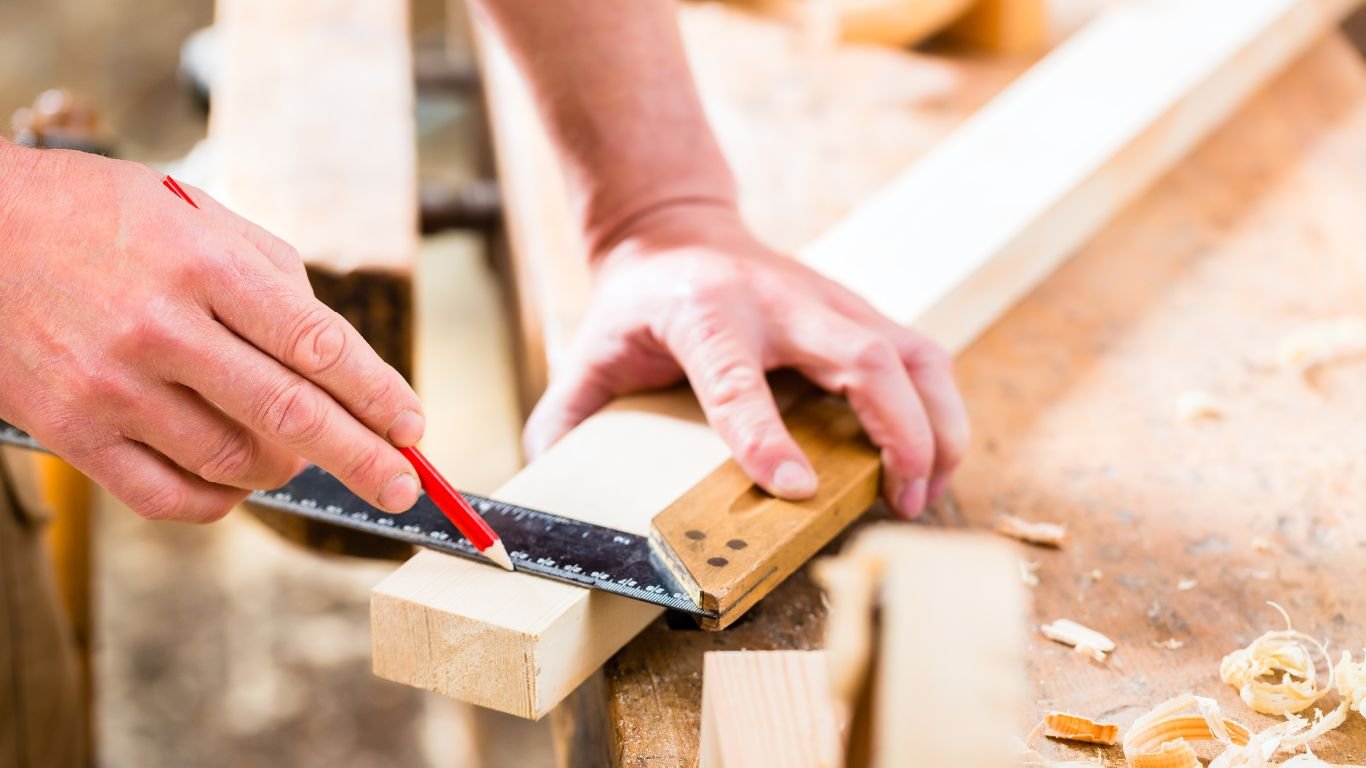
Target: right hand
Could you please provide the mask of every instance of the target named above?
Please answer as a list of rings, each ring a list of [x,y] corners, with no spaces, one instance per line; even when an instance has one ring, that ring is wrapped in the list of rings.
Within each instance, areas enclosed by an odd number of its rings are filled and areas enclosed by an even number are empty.
[[[0,142],[0,417],[25,430],[146,518],[203,522],[218,519],[252,490],[279,487],[311,461],[326,469],[366,501],[390,512],[402,512],[417,500],[420,488],[413,469],[395,447],[415,444],[425,428],[421,405],[407,383],[370,348],[350,324],[314,298],[298,254],[284,242],[232,213],[201,191],[186,187],[198,210],[163,188],[160,175],[141,165],[70,152],[25,149]]]

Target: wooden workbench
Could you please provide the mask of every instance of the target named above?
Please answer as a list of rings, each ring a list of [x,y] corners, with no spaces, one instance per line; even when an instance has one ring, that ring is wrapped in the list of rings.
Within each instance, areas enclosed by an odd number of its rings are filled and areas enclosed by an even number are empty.
[[[1104,666],[1037,637],[1029,651],[1039,711],[1058,707],[1126,724],[1155,703],[1186,689],[1217,698],[1229,714],[1260,727],[1270,720],[1253,714],[1216,678],[1219,658],[1281,621],[1264,601],[1279,601],[1306,632],[1358,653],[1366,642],[1366,497],[1365,360],[1332,365],[1306,378],[1272,365],[1279,339],[1301,324],[1360,311],[1366,304],[1366,216],[1366,68],[1344,39],[1328,39],[1256,98],[1196,153],[959,358],[959,378],[975,424],[974,448],[929,525],[988,527],[999,512],[1067,523],[1071,544],[1060,552],[1021,548],[1022,557],[1039,562],[1036,619],[1071,618],[1106,631],[1120,648]],[[823,618],[820,596],[801,571],[729,631],[708,634],[659,621],[617,655],[555,714],[562,762],[573,765],[692,766],[696,761],[702,654],[709,650],[819,647]],[[1314,746],[1329,761],[1366,762],[1366,719],[1354,717]],[[1187,390],[1208,390],[1227,405],[1223,420],[1187,424],[1177,418],[1176,399]],[[1253,548],[1256,537],[1271,542],[1271,555]],[[1194,589],[1177,590],[1180,579],[1194,579]],[[1180,649],[1155,645],[1174,638]]]

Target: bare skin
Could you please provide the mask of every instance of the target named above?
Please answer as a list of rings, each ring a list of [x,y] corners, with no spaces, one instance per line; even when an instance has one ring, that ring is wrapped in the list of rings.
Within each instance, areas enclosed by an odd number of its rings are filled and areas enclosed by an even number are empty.
[[[310,461],[328,469],[365,500],[391,512],[406,510],[418,499],[418,479],[395,446],[411,445],[421,437],[425,423],[417,396],[391,367],[383,363],[350,325],[312,296],[298,253],[278,239],[228,211],[201,190],[188,190],[201,209],[188,206],[161,186],[159,175],[140,165],[74,153],[31,150],[0,142],[0,339],[0,416],[26,430],[146,518],[204,522],[219,518],[252,489],[278,487]]]
[[[684,57],[671,0],[633,0],[628,4],[596,0],[473,0],[473,11],[501,35],[530,84],[562,163],[595,272],[595,299],[567,360],[557,369],[524,434],[528,453],[536,455],[616,395],[666,385],[687,377],[711,423],[751,477],[770,492],[788,498],[809,497],[817,488],[811,466],[785,428],[763,374],[776,367],[794,367],[823,388],[847,395],[873,441],[883,450],[886,501],[903,515],[913,516],[940,493],[968,444],[968,421],[952,377],[951,358],[931,341],[897,326],[847,290],[762,245],[747,229],[738,213],[733,179],[707,124]]]

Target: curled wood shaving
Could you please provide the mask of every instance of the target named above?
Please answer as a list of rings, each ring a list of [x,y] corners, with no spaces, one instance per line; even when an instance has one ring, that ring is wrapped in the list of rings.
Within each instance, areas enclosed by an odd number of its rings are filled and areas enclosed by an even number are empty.
[[[1060,619],[1040,627],[1042,634],[1049,639],[1073,647],[1077,652],[1090,656],[1098,661],[1105,661],[1107,655],[1115,650],[1116,644],[1107,636],[1088,627],[1067,619]]]
[[[1119,725],[1112,723],[1097,722],[1081,716],[1060,712],[1049,712],[1044,719],[1044,735],[1049,738],[1090,743],[1109,746],[1118,743]]]
[[[1220,666],[1220,679],[1237,689],[1242,700],[1255,711],[1270,715],[1284,715],[1302,711],[1315,703],[1332,688],[1334,675],[1331,661],[1323,645],[1313,638],[1294,629],[1286,615],[1287,629],[1263,634],[1246,647],[1232,652],[1223,659]],[[1328,682],[1320,687],[1316,661],[1322,658],[1328,671]],[[1284,611],[1272,603],[1285,616]]]
[[[1353,662],[1351,652],[1344,651],[1338,664],[1334,669],[1337,685],[1337,689],[1344,701],[1345,706],[1366,718],[1366,651],[1363,652],[1363,660],[1359,662]]]
[[[1177,400],[1177,413],[1180,421],[1189,424],[1204,420],[1218,420],[1224,418],[1225,410],[1222,404],[1214,395],[1204,391],[1188,391],[1180,394]]]
[[[1342,725],[1346,722],[1348,711],[1347,703],[1345,702],[1339,707],[1325,715],[1322,711],[1316,710],[1315,716],[1312,722],[1296,715],[1287,715],[1288,720],[1292,727],[1281,743],[1287,748],[1297,748]]]
[[[1251,739],[1251,734],[1246,727],[1232,720],[1223,718],[1216,703],[1212,699],[1186,694],[1164,702],[1136,720],[1123,741],[1123,751],[1130,768],[1200,768],[1200,763],[1190,741],[1216,741],[1228,747],[1245,746]]]
[[[996,523],[996,531],[1006,536],[1037,545],[1060,548],[1067,542],[1066,527],[1060,524],[1025,520],[1010,514],[1001,514]]]
[[[1315,367],[1332,361],[1366,354],[1366,317],[1357,316],[1313,323],[1302,327],[1283,337],[1278,350],[1278,362],[1284,367],[1296,369],[1304,373]]]

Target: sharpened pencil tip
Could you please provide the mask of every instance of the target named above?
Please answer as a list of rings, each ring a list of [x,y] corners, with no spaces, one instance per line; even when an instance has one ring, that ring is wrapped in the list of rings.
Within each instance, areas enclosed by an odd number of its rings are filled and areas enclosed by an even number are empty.
[[[485,556],[505,569],[509,571],[514,571],[513,563],[506,550],[501,540],[495,540],[491,546],[482,552]]]

